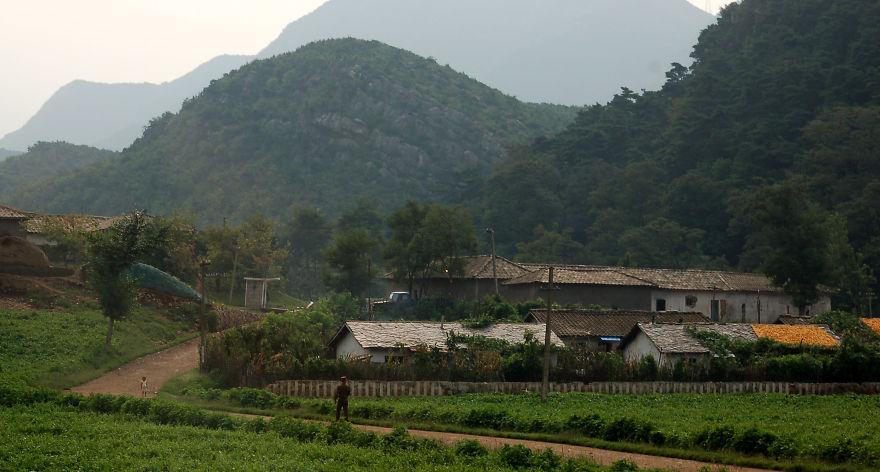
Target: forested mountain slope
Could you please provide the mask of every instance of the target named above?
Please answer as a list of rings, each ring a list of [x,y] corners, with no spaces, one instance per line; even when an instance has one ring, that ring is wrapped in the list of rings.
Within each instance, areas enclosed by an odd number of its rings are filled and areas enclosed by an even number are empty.
[[[15,149],[26,149],[38,141],[63,141],[115,150],[120,150],[129,145],[139,136],[150,119],[168,111],[177,111],[184,99],[196,95],[213,80],[250,60],[249,56],[219,56],[177,79],[163,84],[139,83],[126,83],[110,84],[76,80],[60,88],[23,127],[4,136],[0,141],[0,147]]]
[[[375,199],[386,211],[410,199],[429,201],[461,201],[478,188],[495,163],[504,158],[506,144],[530,142],[535,137],[560,130],[574,118],[574,108],[522,103],[432,60],[376,42],[344,39],[315,42],[297,51],[248,64],[208,87],[197,97],[186,102],[179,114],[168,113],[153,121],[142,137],[116,159],[86,169],[18,194],[11,200],[22,207],[57,212],[82,209],[97,214],[113,214],[138,207],[163,214],[178,209],[193,210],[202,221],[218,222],[223,218],[241,219],[255,212],[280,217],[294,204],[307,204],[333,214],[361,196]]]
[[[680,0],[330,0],[311,14],[288,25],[280,36],[261,52],[260,57],[289,52],[315,40],[351,37],[378,41],[431,57],[521,100],[581,105],[608,100],[621,84],[637,89],[659,87],[663,80],[663,72],[672,61],[684,62],[700,31],[714,20],[712,16]],[[141,133],[150,120],[167,111],[176,112],[184,99],[194,96],[215,79],[253,59],[247,56],[219,56],[179,79],[165,84],[105,84],[76,80],[58,90],[24,126],[0,139],[0,148],[25,149],[37,141],[61,140],[116,150],[129,146]]]
[[[26,153],[9,157],[0,163],[0,203],[8,201],[28,187],[38,185],[42,182],[66,176],[74,171],[113,157],[118,153],[81,145],[74,145],[62,142],[39,142],[31,147]]]
[[[686,62],[692,46],[701,30],[714,21],[713,17],[683,0],[443,0],[331,0],[312,13],[290,24],[276,40],[259,54],[263,57],[287,51],[316,40],[346,36],[376,40],[426,56],[430,56],[487,84],[526,101],[583,105],[606,101],[624,85],[636,90],[658,88],[664,81],[663,73],[671,62]]]
[[[769,260],[767,246],[773,237],[781,245],[799,238],[821,240],[843,232],[867,266],[880,273],[880,33],[880,2],[873,0],[747,0],[725,8],[718,23],[702,33],[693,53],[693,67],[672,67],[661,90],[642,93],[625,90],[606,105],[587,107],[565,131],[501,162],[486,186],[485,218],[495,227],[503,251],[514,254],[516,243],[523,258],[542,256],[599,264],[616,263],[657,266],[713,266],[758,269]]]

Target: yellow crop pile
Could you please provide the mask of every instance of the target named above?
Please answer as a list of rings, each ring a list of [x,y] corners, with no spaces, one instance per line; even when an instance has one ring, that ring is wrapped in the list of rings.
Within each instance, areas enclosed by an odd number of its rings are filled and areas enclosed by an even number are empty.
[[[840,343],[824,329],[820,326],[808,325],[783,325],[753,324],[752,327],[757,337],[762,338],[767,338],[780,343],[797,345],[800,344],[820,346],[835,346]]]
[[[861,318],[862,322],[873,331],[879,335],[880,335],[880,318]]]

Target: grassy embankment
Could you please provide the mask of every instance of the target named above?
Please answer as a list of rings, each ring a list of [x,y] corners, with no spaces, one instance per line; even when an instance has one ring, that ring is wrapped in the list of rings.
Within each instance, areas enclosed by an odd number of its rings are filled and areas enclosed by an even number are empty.
[[[138,308],[127,321],[117,323],[112,351],[103,351],[106,320],[91,304],[40,309],[0,309],[0,425],[0,469],[5,470],[279,470],[460,470],[506,471],[524,468],[575,471],[636,471],[624,462],[609,470],[582,460],[568,461],[549,453],[539,454],[517,447],[491,452],[473,443],[453,448],[409,437],[404,432],[383,436],[357,432],[343,424],[327,427],[281,418],[269,422],[240,420],[165,401],[100,395],[88,397],[49,390],[34,390],[32,386],[59,388],[81,383],[136,357],[167,347],[193,335],[185,322],[173,321],[154,308]]]
[[[880,408],[880,397],[852,395],[833,396],[741,395],[646,395],[553,394],[548,405],[542,405],[536,395],[467,395],[451,397],[383,399],[353,399],[351,411],[355,422],[385,426],[402,425],[409,428],[472,433],[545,440],[706,461],[786,470],[845,471],[876,470],[880,439],[872,433],[880,426],[876,413]],[[285,413],[304,418],[327,418],[332,408],[328,400],[277,397],[265,392],[250,389],[218,390],[203,376],[191,372],[170,382],[163,391],[163,395],[213,409],[264,414]]]
[[[126,320],[115,323],[112,346],[109,352],[103,348],[108,321],[94,304],[88,302],[51,309],[0,309],[0,384],[43,386],[53,388],[66,388],[83,383],[138,357],[170,347],[195,336],[186,322],[169,319],[168,314],[155,308],[139,307]]]

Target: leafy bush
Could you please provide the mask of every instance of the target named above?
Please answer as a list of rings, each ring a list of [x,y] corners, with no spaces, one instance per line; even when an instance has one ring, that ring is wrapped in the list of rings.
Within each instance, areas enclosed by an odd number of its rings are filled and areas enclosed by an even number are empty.
[[[488,455],[488,449],[476,440],[462,440],[457,443],[455,449],[456,455],[467,457],[480,457]]]
[[[613,462],[608,472],[638,472],[639,468],[634,462],[627,460],[620,460]]]
[[[521,445],[512,445],[506,444],[499,448],[497,454],[500,462],[509,467],[516,469],[526,469],[531,467],[532,465],[533,454],[531,450]]]
[[[747,454],[755,454],[768,455],[771,448],[778,440],[777,436],[771,433],[760,431],[753,427],[746,430],[738,434],[735,438],[732,444],[734,450]]]
[[[267,430],[275,432],[281,436],[294,439],[301,442],[315,441],[322,433],[322,429],[318,424],[311,423],[285,416],[276,416],[269,421],[265,426]]]
[[[505,410],[476,409],[472,409],[466,414],[462,420],[462,424],[469,427],[493,429],[497,430],[506,429],[504,428],[512,422],[510,416]]]

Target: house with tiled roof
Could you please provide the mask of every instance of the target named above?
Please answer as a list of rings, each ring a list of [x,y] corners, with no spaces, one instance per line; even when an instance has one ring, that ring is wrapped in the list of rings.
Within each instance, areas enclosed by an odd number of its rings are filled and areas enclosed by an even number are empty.
[[[798,315],[798,308],[784,291],[763,274],[695,269],[670,269],[554,264],[553,302],[560,305],[598,306],[606,309],[663,312],[669,311],[703,313],[713,321],[726,323],[739,322],[773,323],[782,315]],[[443,272],[433,274],[421,280],[418,285],[426,288],[425,292],[413,294],[417,297],[425,295],[460,300],[477,300],[495,292],[495,279],[497,275],[499,294],[508,300],[520,302],[547,298],[549,264],[515,262],[496,256],[494,274],[492,268],[493,256],[474,256],[461,258],[464,270],[457,273]],[[832,309],[828,290],[823,290],[818,301],[806,309],[806,316],[824,313]],[[404,283],[394,282],[395,290],[407,290]]]
[[[480,255],[478,256],[466,256],[458,258],[457,268],[452,271],[441,269],[430,273],[416,281],[413,295],[417,298],[424,296],[441,297],[458,300],[478,300],[495,293],[496,277],[498,281],[499,292],[503,292],[502,282],[526,274],[530,272],[518,264],[503,257],[497,256],[493,259],[492,255]],[[394,279],[393,274],[387,274],[386,278],[391,282],[392,291],[408,291],[407,281]]]
[[[22,224],[31,218],[31,214],[6,206],[0,204],[0,237],[5,236],[11,236],[22,237],[27,236],[22,225]]]
[[[620,348],[626,361],[630,363],[637,362],[647,356],[652,356],[661,367],[671,367],[680,362],[694,362],[706,359],[714,354],[694,333],[711,332],[734,340],[747,341],[756,341],[763,338],[784,344],[823,347],[834,347],[839,345],[839,339],[826,325],[798,325],[734,323],[728,324],[706,323],[680,324],[639,323],[623,339]]]
[[[701,342],[692,332],[706,331],[722,335],[731,339],[746,341],[756,341],[757,337],[749,324],[675,324],[639,323],[633,329],[623,340],[620,347],[625,360],[629,363],[635,363],[648,356],[653,357],[660,367],[670,368],[681,362],[698,362],[708,359],[713,355],[710,349]]]
[[[639,323],[709,323],[708,318],[697,312],[656,312],[629,310],[613,310],[563,309],[552,311],[551,325],[553,332],[559,336],[568,348],[590,352],[609,352],[618,347],[623,338]],[[523,321],[533,323],[547,323],[547,309],[532,309]]]
[[[465,326],[460,323],[438,322],[394,322],[348,321],[330,341],[329,346],[337,359],[367,359],[375,363],[384,363],[399,360],[413,350],[422,348],[446,351],[448,347],[448,342],[453,335],[468,337],[483,337],[505,341],[512,344],[523,343],[526,336],[531,336],[543,342],[545,325],[526,323],[501,323],[479,328]],[[564,343],[555,334],[551,333],[551,343],[558,347],[564,347]]]

